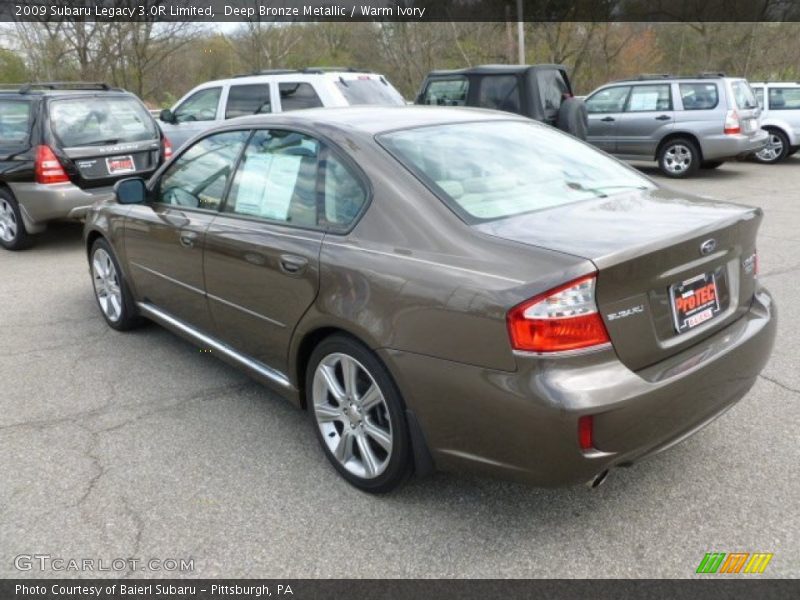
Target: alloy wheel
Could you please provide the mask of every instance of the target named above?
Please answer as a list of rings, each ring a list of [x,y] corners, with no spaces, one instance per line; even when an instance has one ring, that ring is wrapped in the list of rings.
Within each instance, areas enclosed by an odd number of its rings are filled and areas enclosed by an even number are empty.
[[[386,400],[383,393],[373,377],[361,363],[351,356],[341,353],[333,353],[324,357],[319,363],[314,374],[312,396],[315,419],[327,447],[338,462],[351,474],[366,479],[374,479],[384,472],[391,456],[393,445],[393,430]]]
[[[93,255],[92,266],[92,272],[94,287],[97,299],[103,313],[110,321],[115,322],[121,318],[122,308],[122,293],[119,279],[115,265],[109,253],[104,248],[98,248]]]
[[[779,159],[783,152],[783,142],[781,138],[774,133],[770,133],[768,141],[766,146],[756,154],[757,158],[764,162],[773,162]]]
[[[15,213],[9,201],[5,199],[0,199],[0,239],[6,242],[12,242],[16,237],[18,229],[18,225]]]
[[[675,144],[667,149],[664,155],[664,167],[670,172],[676,174],[684,173],[691,165],[693,158],[692,152],[687,146],[680,144]]]

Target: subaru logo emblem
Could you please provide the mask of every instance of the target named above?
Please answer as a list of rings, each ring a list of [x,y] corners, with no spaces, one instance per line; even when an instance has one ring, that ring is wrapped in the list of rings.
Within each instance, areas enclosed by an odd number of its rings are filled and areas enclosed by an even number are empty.
[[[700,246],[700,251],[702,255],[706,255],[711,254],[715,250],[717,245],[716,240],[712,238],[703,242]]]

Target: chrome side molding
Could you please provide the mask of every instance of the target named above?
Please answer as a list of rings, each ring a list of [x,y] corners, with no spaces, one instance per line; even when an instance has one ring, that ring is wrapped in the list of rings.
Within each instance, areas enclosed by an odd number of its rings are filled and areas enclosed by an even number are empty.
[[[262,363],[240,353],[221,341],[207,335],[149,303],[145,302],[137,302],[137,306],[143,315],[166,327],[179,331],[200,345],[211,348],[249,370],[257,373],[263,377],[286,389],[293,389],[291,382],[286,375]]]

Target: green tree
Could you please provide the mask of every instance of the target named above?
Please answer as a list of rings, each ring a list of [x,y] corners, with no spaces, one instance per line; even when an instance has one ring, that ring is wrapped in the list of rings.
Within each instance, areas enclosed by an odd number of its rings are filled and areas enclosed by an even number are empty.
[[[23,82],[28,79],[28,74],[26,66],[22,58],[12,51],[7,49],[0,48],[0,83],[14,83]]]

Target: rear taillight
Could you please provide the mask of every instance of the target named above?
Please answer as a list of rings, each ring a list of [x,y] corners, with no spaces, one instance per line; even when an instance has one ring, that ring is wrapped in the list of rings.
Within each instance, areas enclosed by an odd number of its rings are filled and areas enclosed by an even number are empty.
[[[609,342],[609,337],[596,305],[595,296],[596,275],[590,275],[567,283],[521,304],[510,310],[507,316],[507,320],[512,346],[516,350],[546,353],[588,348]]]
[[[49,184],[64,183],[70,181],[61,164],[50,147],[45,145],[39,145],[36,150],[35,165],[34,169],[37,183],[44,184]]]
[[[724,134],[741,134],[741,127],[740,120],[738,114],[735,110],[729,110],[726,115],[724,130]]]
[[[171,142],[165,135],[164,140],[164,159],[165,161],[171,158],[173,154],[173,148]]]

